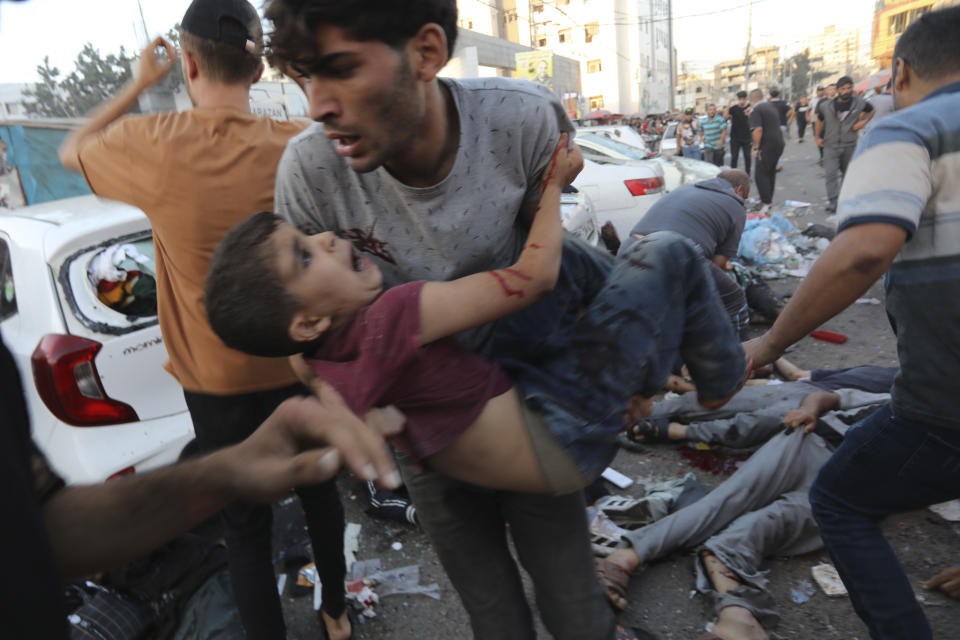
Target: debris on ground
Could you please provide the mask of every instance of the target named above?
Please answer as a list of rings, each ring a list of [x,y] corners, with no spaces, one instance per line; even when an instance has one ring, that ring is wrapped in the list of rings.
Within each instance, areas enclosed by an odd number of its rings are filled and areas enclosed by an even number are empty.
[[[758,274],[764,279],[768,280],[781,278],[787,276],[805,278],[811,266],[828,245],[833,235],[833,230],[825,225],[810,225],[801,233],[795,225],[783,215],[776,213],[769,217],[765,216],[748,220],[742,233],[738,252],[738,256],[747,263],[758,267]]]
[[[376,617],[375,607],[382,598],[393,595],[406,595],[421,594],[437,600],[440,599],[439,584],[420,585],[420,565],[413,565],[387,570],[381,569],[380,559],[372,559],[355,563],[350,573],[351,577],[346,583],[347,599],[353,602],[365,617]]]
[[[810,581],[806,580],[801,580],[794,584],[790,589],[791,599],[798,604],[803,604],[809,600],[815,593],[815,589]]]
[[[813,578],[828,597],[843,597],[847,595],[847,591],[834,566],[828,563],[823,563],[812,567],[811,572]]]
[[[960,499],[956,499],[950,501],[937,504],[930,506],[929,509],[949,522],[960,522]]]

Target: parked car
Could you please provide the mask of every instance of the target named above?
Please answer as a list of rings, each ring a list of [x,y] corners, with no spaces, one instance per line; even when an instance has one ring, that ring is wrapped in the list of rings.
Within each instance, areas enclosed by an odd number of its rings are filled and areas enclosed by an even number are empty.
[[[575,141],[583,149],[585,157],[584,168],[574,181],[573,186],[588,195],[596,210],[596,218],[601,229],[608,221],[612,225],[619,239],[624,239],[652,205],[662,196],[664,182],[662,169],[657,164],[648,162],[631,162],[609,159],[599,155],[591,155],[581,141],[582,136],[578,135]]]
[[[572,185],[566,187],[561,195],[561,213],[564,229],[582,239],[592,246],[597,246],[600,241],[600,226],[597,219],[595,208],[589,196]]]
[[[585,127],[578,129],[578,135],[583,135],[585,134],[602,136],[615,141],[621,142],[646,151],[651,152],[643,136],[635,129],[631,126],[627,125],[603,125],[599,126]]]
[[[35,441],[54,467],[70,483],[96,482],[175,461],[195,435],[179,384],[162,368],[167,356],[157,319],[152,234],[146,217],[139,209],[90,196],[71,198],[0,213],[0,331],[20,370]]]

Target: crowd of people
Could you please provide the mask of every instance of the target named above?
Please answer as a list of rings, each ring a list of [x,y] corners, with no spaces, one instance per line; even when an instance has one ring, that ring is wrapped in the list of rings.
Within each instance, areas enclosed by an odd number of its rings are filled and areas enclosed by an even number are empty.
[[[960,49],[960,7],[928,13],[907,29],[896,45],[890,102],[852,97],[852,80],[841,77],[835,92],[792,105],[755,89],[721,112],[712,104],[702,127],[689,111],[678,128],[678,153],[722,161],[728,134],[734,167],[713,180],[683,186],[660,200],[613,256],[562,233],[559,196],[580,170],[583,161],[570,139],[575,129],[556,96],[538,84],[499,78],[457,80],[439,77],[458,38],[455,0],[408,4],[271,0],[264,11],[273,28],[266,48],[259,14],[245,0],[194,0],[181,20],[180,51],[160,37],[143,51],[135,77],[66,139],[59,153],[64,166],[82,173],[95,194],[136,205],[150,218],[156,247],[158,311],[171,374],[180,382],[203,456],[193,461],[97,486],[65,487],[33,444],[15,365],[2,349],[5,505],[11,517],[5,535],[4,627],[11,637],[67,638],[60,581],[133,559],[217,511],[221,514],[236,605],[248,639],[287,636],[271,560],[271,501],[295,489],[303,506],[323,595],[319,622],[332,640],[353,637],[344,597],[343,512],[334,477],[341,465],[387,489],[406,483],[418,517],[468,614],[474,638],[503,640],[535,638],[534,614],[521,581],[518,560],[530,576],[542,625],[558,640],[638,639],[646,633],[618,623],[614,610],[629,606],[629,581],[642,565],[676,549],[697,549],[697,588],[715,599],[719,621],[703,639],[762,639],[778,617],[760,566],[764,557],[826,547],[858,613],[875,639],[932,639],[931,628],[878,524],[892,513],[960,497],[960,422],[952,413],[960,309],[949,292],[959,285],[960,240],[951,226],[960,197],[955,175],[960,157]],[[763,205],[771,204],[786,132],[793,121],[801,140],[809,123],[822,150],[829,202],[838,214],[838,233],[767,333],[741,344],[748,319],[746,295],[728,274],[745,221],[751,167]],[[627,535],[606,559],[593,559],[583,488],[600,477],[624,436],[633,443],[688,439],[760,448],[735,475],[699,502]],[[787,348],[861,296],[886,272],[887,311],[897,331],[900,369],[799,372],[780,359]],[[313,123],[276,122],[250,113],[249,90],[263,72],[262,55],[305,90]],[[178,58],[194,108],[180,113],[127,116],[140,95],[165,78]],[[776,407],[745,386],[752,369],[777,363],[794,381]],[[654,399],[674,372],[688,372],[692,389],[675,402]],[[957,569],[930,583],[954,596]]]

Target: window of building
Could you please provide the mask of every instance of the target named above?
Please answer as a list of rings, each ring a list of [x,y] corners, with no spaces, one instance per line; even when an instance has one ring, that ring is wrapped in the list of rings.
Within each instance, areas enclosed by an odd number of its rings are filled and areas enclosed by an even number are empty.
[[[0,321],[17,314],[17,305],[12,270],[12,266],[7,243],[4,239],[0,238]]]
[[[534,0],[531,4],[531,9],[535,12],[544,12],[544,4],[543,0]]]
[[[538,41],[538,47],[542,48],[546,47],[547,41],[545,37],[540,37],[542,38],[538,38],[537,43]]]
[[[697,92],[695,93],[702,93],[702,87],[697,86],[695,91]]]
[[[893,35],[901,33],[904,31],[907,25],[908,12],[905,11],[894,15],[890,19],[888,33],[888,35]]]
[[[563,29],[558,32],[558,38],[560,43],[572,43],[572,29]]]
[[[473,30],[473,23],[472,19],[467,18],[463,18],[459,20],[459,26],[464,29]]]
[[[602,62],[599,58],[594,60],[589,60],[587,63],[587,72],[591,74],[593,73],[597,73],[602,71]]]
[[[585,43],[591,43],[595,37],[599,35],[599,23],[595,22],[584,25],[585,35]]]
[[[592,96],[589,98],[590,110],[593,111],[604,108],[604,100],[602,95],[599,96]]]

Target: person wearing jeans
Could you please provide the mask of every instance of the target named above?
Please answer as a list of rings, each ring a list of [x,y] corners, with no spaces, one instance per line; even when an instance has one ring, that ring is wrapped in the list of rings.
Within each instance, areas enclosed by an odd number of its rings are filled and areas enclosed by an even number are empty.
[[[951,232],[960,185],[954,178],[956,157],[960,156],[960,49],[951,45],[960,40],[960,6],[926,13],[903,32],[894,50],[894,94],[897,111],[880,121],[858,144],[838,200],[838,232],[767,334],[745,344],[757,367],[773,361],[789,346],[856,301],[884,274],[887,313],[896,331],[901,370],[893,385],[891,405],[848,432],[846,439],[820,473],[811,490],[811,503],[824,541],[856,609],[875,640],[931,640],[932,633],[906,575],[880,528],[883,519],[892,514],[960,496],[960,419],[956,411],[956,382],[960,369],[960,238]]]
[[[687,108],[681,121],[678,125],[676,131],[677,148],[681,153],[683,157],[695,159],[699,160],[702,159],[701,148],[701,134],[699,126],[699,122],[694,116],[694,112],[692,108]]]

